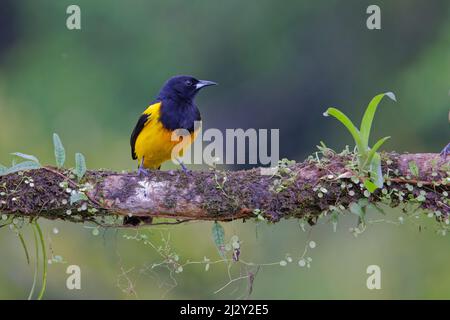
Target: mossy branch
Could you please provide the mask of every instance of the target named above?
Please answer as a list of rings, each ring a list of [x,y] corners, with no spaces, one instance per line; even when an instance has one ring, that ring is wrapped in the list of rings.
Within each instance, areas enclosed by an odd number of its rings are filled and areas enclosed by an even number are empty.
[[[313,224],[320,215],[336,212],[342,213],[354,203],[366,198],[371,205],[383,203],[393,207],[412,204],[417,207],[439,213],[441,219],[448,217],[450,210],[448,198],[449,186],[449,162],[436,154],[408,154],[382,153],[382,171],[385,177],[385,186],[371,194],[365,189],[355,167],[355,155],[351,153],[336,154],[330,151],[321,158],[310,158],[304,162],[280,167],[277,173],[271,176],[261,175],[259,169],[239,171],[221,171],[215,170],[183,172],[179,171],[153,171],[146,177],[141,177],[134,173],[121,173],[106,171],[88,171],[81,182],[70,178],[71,171],[48,167],[0,176],[0,213],[9,216],[68,220],[74,222],[94,222],[107,224],[110,218],[119,219],[126,216],[173,219],[172,223],[190,220],[207,220],[226,221],[255,218],[276,222],[283,218],[305,218]]]

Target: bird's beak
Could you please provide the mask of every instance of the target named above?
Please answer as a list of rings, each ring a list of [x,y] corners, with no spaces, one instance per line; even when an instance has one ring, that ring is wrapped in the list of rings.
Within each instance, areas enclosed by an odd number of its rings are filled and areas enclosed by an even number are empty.
[[[198,90],[204,87],[208,86],[217,85],[217,83],[212,81],[203,80],[199,80],[199,81],[196,85],[196,89]]]

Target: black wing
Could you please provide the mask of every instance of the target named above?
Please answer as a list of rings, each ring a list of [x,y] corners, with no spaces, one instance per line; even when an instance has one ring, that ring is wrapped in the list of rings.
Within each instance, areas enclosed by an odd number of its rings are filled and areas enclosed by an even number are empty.
[[[131,135],[130,142],[132,159],[136,160],[137,159],[137,155],[135,153],[135,145],[137,138],[151,115],[152,114],[142,114],[139,119]]]

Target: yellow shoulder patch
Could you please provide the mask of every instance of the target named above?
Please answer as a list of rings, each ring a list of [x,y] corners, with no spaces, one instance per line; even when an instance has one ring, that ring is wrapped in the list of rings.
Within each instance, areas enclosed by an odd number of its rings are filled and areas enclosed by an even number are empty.
[[[143,113],[143,114],[148,115],[153,115],[153,119],[156,115],[159,119],[159,113],[161,105],[161,102],[157,102],[157,103],[150,105]]]

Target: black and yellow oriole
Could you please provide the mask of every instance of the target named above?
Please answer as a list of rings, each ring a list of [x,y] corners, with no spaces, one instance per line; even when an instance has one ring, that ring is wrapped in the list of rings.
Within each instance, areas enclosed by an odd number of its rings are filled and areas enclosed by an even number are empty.
[[[194,123],[201,120],[201,116],[197,107],[194,103],[194,99],[197,94],[202,88],[216,84],[215,82],[203,80],[198,80],[191,76],[181,76],[175,76],[168,80],[161,90],[157,98],[143,113],[140,117],[131,135],[130,141],[132,158],[139,161],[139,173],[146,173],[148,169],[159,169],[162,163],[171,159],[173,149],[180,141],[173,141],[172,134],[175,130],[180,129],[188,130],[191,135],[190,143],[194,140],[196,135],[196,131],[194,127]]]

